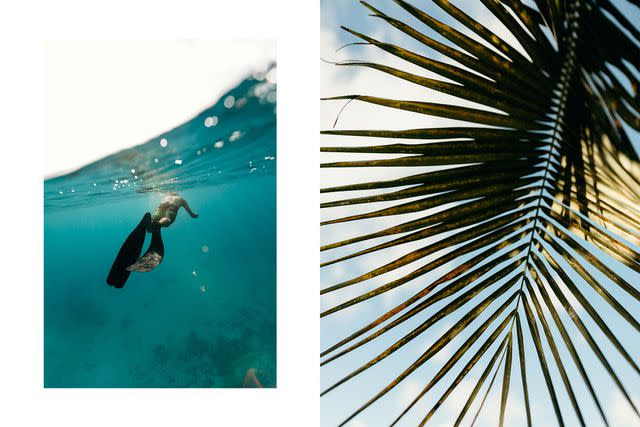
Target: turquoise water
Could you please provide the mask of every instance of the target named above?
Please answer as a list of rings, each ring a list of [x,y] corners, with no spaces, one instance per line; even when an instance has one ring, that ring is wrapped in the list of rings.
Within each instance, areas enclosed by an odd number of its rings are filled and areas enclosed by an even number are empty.
[[[275,67],[268,73],[257,73],[241,82],[213,105],[188,122],[145,143],[107,157],[70,174],[44,181],[44,387],[239,387],[256,385],[245,380],[248,371],[253,372],[264,387],[276,387],[276,102]],[[152,212],[168,190],[178,192],[200,216],[194,220],[181,208],[174,223],[162,231],[165,253],[162,263],[150,273],[132,273],[122,290],[108,286],[105,280],[120,246],[145,213]],[[143,254],[151,238],[147,235]]]

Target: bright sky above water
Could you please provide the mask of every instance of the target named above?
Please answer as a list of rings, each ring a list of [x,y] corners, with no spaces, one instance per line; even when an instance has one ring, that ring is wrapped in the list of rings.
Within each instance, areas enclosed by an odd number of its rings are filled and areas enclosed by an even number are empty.
[[[271,41],[245,41],[241,40],[203,41],[184,40],[180,41],[119,41],[49,42],[45,48],[45,178],[73,170],[125,148],[139,144],[182,123],[213,103],[226,91],[255,69],[261,69],[276,56],[275,43]]]

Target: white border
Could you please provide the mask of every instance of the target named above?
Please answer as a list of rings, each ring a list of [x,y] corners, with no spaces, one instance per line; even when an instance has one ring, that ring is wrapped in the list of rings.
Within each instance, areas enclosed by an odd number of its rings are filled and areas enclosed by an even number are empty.
[[[0,426],[28,426],[246,426],[319,425],[318,312],[318,158],[319,2],[242,0],[220,1],[178,1],[171,2],[122,0],[102,1],[41,1],[12,2],[4,5],[0,19],[1,42],[0,93],[1,182],[3,193],[0,220],[3,227],[0,237],[0,391]],[[80,389],[42,389],[42,252],[42,42],[47,39],[86,40],[168,40],[185,38],[201,39],[268,38],[277,39],[278,59],[278,386],[276,390]]]

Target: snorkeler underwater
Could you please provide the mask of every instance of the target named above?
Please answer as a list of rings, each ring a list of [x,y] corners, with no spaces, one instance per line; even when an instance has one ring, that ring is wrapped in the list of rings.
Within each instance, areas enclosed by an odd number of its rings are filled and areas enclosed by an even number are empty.
[[[152,217],[150,213],[145,214],[140,222],[129,235],[120,249],[107,278],[107,284],[119,288],[123,287],[132,271],[143,272],[149,272],[159,265],[164,256],[164,247],[160,230],[169,226],[174,222],[180,207],[184,208],[193,219],[199,217],[190,208],[187,202],[176,194],[165,196]],[[143,256],[139,258],[145,238],[145,233],[151,233],[152,237],[149,247]]]
[[[181,64],[167,73],[166,79],[177,78],[160,82],[157,90],[171,83],[187,90],[203,91],[210,99],[193,111],[186,107],[180,120],[160,124],[165,132],[154,132],[87,165],[61,175],[49,172],[44,182],[44,386],[55,388],[135,387],[182,388],[276,388],[276,85],[275,44],[270,42],[239,42],[227,50],[222,42],[197,45],[203,55],[202,69],[213,70],[210,80],[221,79],[215,57],[234,51],[240,58],[229,58],[225,84],[215,82],[209,88],[191,64]],[[71,126],[57,138],[47,138],[47,161],[56,154],[85,149],[114,123],[96,127],[93,134],[81,134],[75,145],[68,141],[78,134]],[[65,109],[65,102],[59,101],[56,73],[51,74],[46,111]],[[177,105],[159,94],[147,102],[158,118]],[[52,58],[59,49],[76,49],[67,45],[54,47]],[[61,83],[65,91],[81,90]],[[105,82],[116,89],[121,82]],[[115,50],[130,48],[123,43]],[[46,69],[65,66],[55,63]],[[114,111],[126,106],[112,105]]]

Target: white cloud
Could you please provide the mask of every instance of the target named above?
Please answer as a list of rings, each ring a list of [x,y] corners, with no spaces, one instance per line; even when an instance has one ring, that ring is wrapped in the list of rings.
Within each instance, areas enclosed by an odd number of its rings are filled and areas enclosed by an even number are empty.
[[[367,424],[363,422],[363,421],[359,419],[356,419],[351,422],[351,426],[356,427],[367,427]]]
[[[424,388],[424,384],[420,384],[417,380],[413,379],[407,379],[403,384],[399,394],[399,398],[398,402],[400,411],[404,410],[418,395]]]
[[[612,404],[610,409],[612,425],[619,427],[637,427],[640,423],[640,419],[624,397],[617,389],[612,395],[611,400]],[[635,404],[638,405],[639,399],[637,395],[632,395],[631,397]]]

